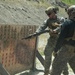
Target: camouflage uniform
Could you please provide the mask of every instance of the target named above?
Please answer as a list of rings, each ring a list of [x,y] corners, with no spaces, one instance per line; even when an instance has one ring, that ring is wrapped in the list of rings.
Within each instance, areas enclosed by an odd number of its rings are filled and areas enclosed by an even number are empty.
[[[67,11],[69,16],[69,20],[65,21],[62,26],[61,32],[57,41],[56,46],[54,52],[57,53],[57,57],[55,58],[53,62],[52,67],[51,75],[61,75],[61,73],[63,70],[63,69],[68,62],[71,67],[75,75],[75,4],[74,6],[70,6]]]
[[[50,36],[47,42],[47,44],[44,51],[45,57],[44,68],[45,66],[45,74],[43,75],[48,75],[50,66],[51,64],[52,58],[52,54],[56,43],[57,37],[58,39],[58,34],[54,34],[50,32]],[[60,22],[60,18],[52,19],[48,18],[50,19],[45,20],[43,25],[38,28],[36,32],[40,32],[44,30],[48,27],[50,30],[54,30],[55,29],[59,26]],[[67,74],[63,74],[65,75],[69,74],[68,73],[68,69],[67,71],[68,68],[66,66],[64,73],[67,73]],[[48,15],[48,12],[47,13]]]
[[[45,67],[45,73],[49,73],[49,68],[50,68],[51,62],[52,61],[52,53],[53,53],[53,50],[56,43],[56,41],[58,37],[58,34],[50,34],[50,37],[48,38],[46,47],[45,47],[44,54],[45,54],[45,63],[44,63],[44,67]],[[51,26],[52,23],[54,23],[54,21],[53,20],[52,21],[49,19],[48,21],[49,21],[49,24],[47,24],[47,25]],[[56,21],[57,22],[57,20]],[[47,23],[48,23],[48,22]]]

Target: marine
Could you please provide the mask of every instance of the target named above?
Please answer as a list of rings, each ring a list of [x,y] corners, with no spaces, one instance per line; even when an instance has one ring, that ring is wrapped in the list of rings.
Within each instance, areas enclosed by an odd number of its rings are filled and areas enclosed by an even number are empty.
[[[45,20],[43,24],[37,29],[36,33],[38,33],[45,30],[47,27],[50,31],[49,34],[50,36],[47,41],[47,44],[44,51],[45,57],[44,67],[45,71],[44,69],[44,75],[48,75],[50,70],[49,71],[52,61],[52,55],[54,48],[55,47],[58,36],[60,30],[61,24],[61,19],[57,17],[57,12],[60,10],[58,9],[60,8],[51,6],[49,7],[45,10],[46,15],[47,13],[48,18],[49,19]],[[68,68],[65,68],[64,73],[64,75],[69,75],[68,74]],[[59,31],[58,31],[52,31],[56,29],[57,30],[58,27],[59,29]],[[65,74],[65,73],[66,73],[67,74]]]
[[[70,6],[67,10],[67,12],[69,19],[66,20],[62,25],[61,31],[59,35],[59,38],[58,38],[54,51],[56,55],[57,53],[57,56],[53,61],[51,74],[49,75],[61,75],[61,74],[63,70],[63,69],[68,62],[70,66],[74,73],[75,75],[75,5]]]

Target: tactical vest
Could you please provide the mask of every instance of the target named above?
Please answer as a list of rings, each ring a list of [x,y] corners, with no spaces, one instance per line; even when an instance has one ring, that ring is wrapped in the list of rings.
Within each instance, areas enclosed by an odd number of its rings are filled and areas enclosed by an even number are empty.
[[[75,30],[74,28],[74,33],[72,37],[72,40],[75,40]]]
[[[74,31],[73,36],[66,39],[65,44],[75,46],[75,28]]]
[[[48,27],[50,31],[50,33],[49,33],[51,37],[55,37],[59,34],[55,34],[51,33],[51,31],[57,28],[58,26],[59,28],[60,22],[58,19],[52,20],[49,19],[47,22]]]
[[[58,19],[52,20],[49,19],[47,22],[49,24],[47,24],[49,28],[53,30],[54,29],[58,27],[60,23]]]

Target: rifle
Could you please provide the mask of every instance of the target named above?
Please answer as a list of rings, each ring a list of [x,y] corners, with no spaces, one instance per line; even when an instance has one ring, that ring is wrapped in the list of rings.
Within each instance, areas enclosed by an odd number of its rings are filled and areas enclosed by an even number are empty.
[[[42,31],[38,33],[31,34],[28,36],[24,38],[22,38],[22,40],[25,39],[29,39],[33,37],[38,36],[44,33],[47,33],[51,30],[45,30],[43,31]]]

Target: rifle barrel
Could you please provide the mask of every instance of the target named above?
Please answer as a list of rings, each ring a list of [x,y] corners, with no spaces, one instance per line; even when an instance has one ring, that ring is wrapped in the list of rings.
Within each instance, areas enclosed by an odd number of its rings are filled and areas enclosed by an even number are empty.
[[[42,34],[47,32],[47,33],[51,30],[43,30],[45,31],[40,31],[42,32],[32,34],[24,38],[22,38],[22,40],[25,39],[29,39],[33,37],[38,36]]]

